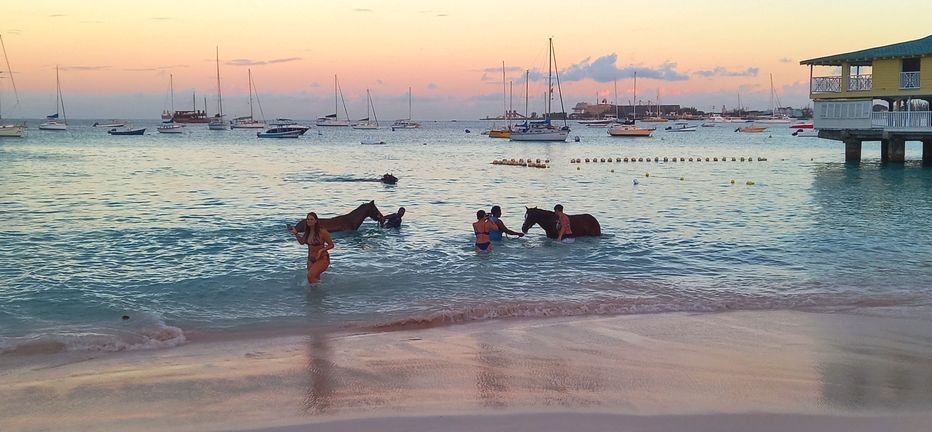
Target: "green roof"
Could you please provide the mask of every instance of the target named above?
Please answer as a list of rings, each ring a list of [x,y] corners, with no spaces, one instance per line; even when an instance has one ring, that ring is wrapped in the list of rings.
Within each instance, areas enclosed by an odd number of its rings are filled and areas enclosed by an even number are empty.
[[[806,60],[799,62],[802,65],[838,66],[845,62],[854,65],[868,65],[872,60],[884,58],[918,57],[932,55],[932,35],[920,39],[851,52]]]

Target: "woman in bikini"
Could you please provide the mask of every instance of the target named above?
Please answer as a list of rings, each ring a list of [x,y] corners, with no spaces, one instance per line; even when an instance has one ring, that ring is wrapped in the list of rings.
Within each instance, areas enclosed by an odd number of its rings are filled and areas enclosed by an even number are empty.
[[[327,270],[330,264],[330,257],[328,251],[334,248],[333,241],[329,232],[320,226],[316,213],[312,212],[307,214],[305,232],[300,236],[294,227],[289,227],[290,232],[294,235],[299,244],[308,245],[307,270],[307,280],[311,285],[320,281],[320,275]]]
[[[480,209],[477,213],[477,222],[472,224],[476,238],[475,244],[476,248],[476,252],[491,252],[492,248],[489,232],[498,228],[498,226],[487,218],[486,212]]]

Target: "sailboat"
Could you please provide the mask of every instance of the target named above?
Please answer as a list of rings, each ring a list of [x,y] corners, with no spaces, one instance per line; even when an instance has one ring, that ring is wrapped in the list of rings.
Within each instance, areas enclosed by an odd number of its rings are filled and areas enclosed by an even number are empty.
[[[506,106],[505,79],[505,64],[503,60],[502,66],[503,88],[503,104],[504,118],[507,122],[507,126],[503,128],[497,128],[493,127],[488,134],[489,138],[510,138],[513,131],[510,122],[510,114]]]
[[[658,87],[657,94],[657,101],[656,105],[657,111],[656,116],[653,116],[642,119],[642,122],[666,122],[669,120],[661,116],[660,92],[660,90]],[[649,107],[649,100],[648,102],[648,109]]]
[[[397,120],[393,123],[391,127],[393,131],[400,129],[414,129],[422,127],[420,123],[412,120],[412,91],[410,86],[409,89],[409,111],[407,119],[401,119]]]
[[[619,124],[609,127],[607,132],[610,136],[625,137],[650,137],[654,130],[653,128],[648,128],[638,127],[633,124]],[[636,83],[637,74],[635,70],[634,75],[633,100],[637,101],[636,95],[637,88]],[[637,119],[637,104],[635,103],[633,107],[633,118]]]
[[[40,124],[38,128],[41,130],[56,131],[63,131],[67,130],[67,120],[60,86],[59,67],[56,65],[56,113],[46,117],[47,121]]]
[[[338,78],[336,74],[334,77],[334,89],[335,107],[334,114],[327,115],[317,118],[315,125],[321,127],[345,127],[350,126],[348,112],[346,108],[345,99],[343,98],[342,91],[338,83]],[[339,105],[341,101],[343,101],[344,113],[347,117],[344,119],[340,119],[338,115]]]
[[[6,124],[0,123],[0,137],[14,137],[19,138],[26,137],[26,127],[24,123],[19,125],[13,124]],[[5,61],[7,68],[7,72],[9,76],[17,103],[19,103],[18,92],[15,85],[15,81],[10,67],[9,60],[6,54],[5,46],[2,40],[2,36],[0,36],[0,46],[2,46]],[[0,100],[0,121],[2,121],[2,100]],[[0,94],[0,98],[2,98],[2,94]]]
[[[564,115],[564,126],[559,128],[551,124],[550,114],[553,89],[551,76],[553,69],[556,69],[556,64],[552,38],[548,39],[549,44],[548,67],[548,86],[544,120],[537,122],[526,122],[517,129],[513,131],[510,137],[512,141],[565,141],[568,136],[570,129],[566,122],[565,109],[563,105],[562,90],[560,84],[558,68],[556,75],[557,85],[560,97],[561,107],[561,111]]]
[[[222,109],[222,95],[220,78],[219,59],[219,47],[216,47],[216,58],[217,78],[218,100],[218,114],[211,118],[208,124],[209,130],[227,130],[227,126]]]
[[[185,110],[173,111],[171,118],[174,122],[181,123],[196,123],[200,124],[205,123],[210,123],[206,113],[207,106],[206,105],[206,100],[204,110],[198,111],[196,108],[196,92],[192,92],[192,111]]]
[[[249,104],[250,110],[249,116],[237,117],[232,120],[230,126],[233,129],[263,129],[267,127],[263,122],[254,119],[253,102],[253,94],[256,93],[256,100],[258,100],[258,95],[255,89],[253,81],[251,77],[251,69],[248,69]],[[261,111],[261,102],[260,104],[260,113]]]
[[[367,89],[367,114],[366,118],[362,119],[351,127],[354,129],[363,130],[370,130],[379,129],[378,119],[375,110],[374,105],[371,98],[371,94],[369,89]]]
[[[175,113],[173,99],[173,74],[170,74],[170,104],[171,111],[163,111],[161,116],[162,122],[157,129],[158,133],[178,134],[183,133],[184,125],[175,123],[174,119]]]
[[[759,123],[770,124],[787,124],[791,123],[791,117],[784,115],[777,115],[777,107],[774,103],[774,101],[776,94],[773,83],[773,78],[771,73],[770,75],[770,105],[771,117],[769,118],[758,119],[755,121]],[[779,99],[778,102],[779,105]]]

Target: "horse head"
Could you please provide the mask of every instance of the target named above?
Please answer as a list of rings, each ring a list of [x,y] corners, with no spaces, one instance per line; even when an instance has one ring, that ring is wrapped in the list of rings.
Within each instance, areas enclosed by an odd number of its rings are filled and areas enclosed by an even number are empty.
[[[530,217],[530,213],[531,209],[526,206],[525,207],[526,211],[525,215],[525,219],[521,229],[523,233],[527,233],[529,230],[532,225],[533,227],[534,222]]]
[[[549,236],[556,236],[556,226],[557,222],[555,213],[550,211],[536,208],[526,208],[526,211],[524,224],[522,226],[522,232],[527,233],[530,228],[534,225],[537,224],[541,226]]]
[[[361,206],[365,207],[366,212],[365,216],[375,221],[380,222],[384,217],[382,213],[379,210],[374,203],[374,200],[371,201]]]

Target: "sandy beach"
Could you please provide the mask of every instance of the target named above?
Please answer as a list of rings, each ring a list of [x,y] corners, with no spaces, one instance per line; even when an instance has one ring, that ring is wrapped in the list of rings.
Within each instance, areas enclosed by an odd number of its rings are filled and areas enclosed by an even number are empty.
[[[932,320],[782,311],[707,314],[667,314],[498,321],[407,331],[350,334],[309,332],[300,336],[200,339],[172,349],[102,354],[72,353],[67,357],[7,356],[0,361],[0,430],[136,430],[143,431],[266,430],[477,430],[744,430],[746,425],[758,430],[926,430],[932,426],[932,339]]]

